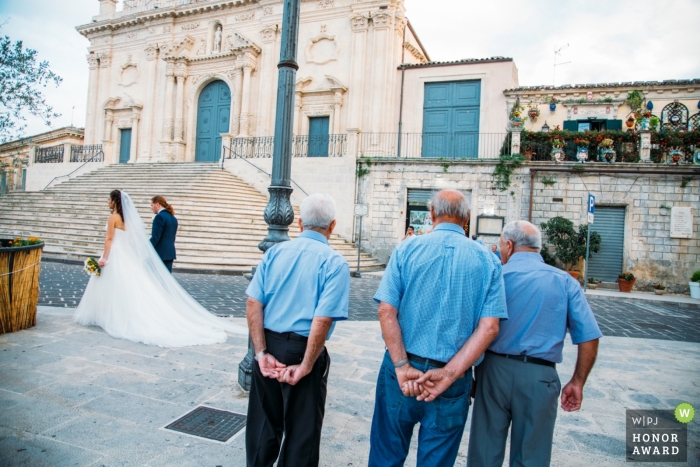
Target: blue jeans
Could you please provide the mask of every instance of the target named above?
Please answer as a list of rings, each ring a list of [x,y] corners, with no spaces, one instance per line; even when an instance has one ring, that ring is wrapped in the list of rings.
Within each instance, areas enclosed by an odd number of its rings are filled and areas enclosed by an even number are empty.
[[[421,423],[418,438],[417,467],[437,466],[442,467],[454,465],[468,415],[471,383],[471,370],[457,380],[433,402],[419,402],[413,397],[404,396],[399,386],[396,374],[387,350],[380,370],[376,390],[376,398],[370,438],[369,467],[386,467],[403,466],[408,453],[412,434],[416,423]],[[413,366],[424,372],[434,368],[427,365],[419,366],[412,362]]]

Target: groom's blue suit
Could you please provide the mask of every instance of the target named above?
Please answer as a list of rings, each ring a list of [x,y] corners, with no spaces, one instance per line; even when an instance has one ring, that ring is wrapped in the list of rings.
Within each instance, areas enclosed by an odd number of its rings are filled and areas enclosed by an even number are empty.
[[[177,219],[171,214],[167,210],[163,209],[154,217],[152,227],[152,235],[150,240],[156,251],[170,272],[172,272],[172,268],[173,260],[176,259],[175,241],[178,224]]]

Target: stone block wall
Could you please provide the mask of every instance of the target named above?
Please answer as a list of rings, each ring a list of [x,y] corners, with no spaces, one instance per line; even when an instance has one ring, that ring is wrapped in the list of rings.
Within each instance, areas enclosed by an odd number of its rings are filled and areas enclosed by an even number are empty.
[[[700,177],[696,177],[681,188],[683,175],[672,174],[687,170],[689,176],[695,173],[691,167],[650,164],[586,164],[583,172],[572,171],[568,173],[542,171],[548,169],[572,169],[576,164],[526,163],[513,173],[509,189],[501,192],[494,189],[492,175],[496,161],[448,161],[419,159],[407,160],[371,160],[369,172],[358,184],[360,202],[369,204],[370,212],[363,225],[363,248],[386,262],[404,234],[408,188],[435,189],[452,188],[471,192],[472,205],[471,232],[476,234],[476,217],[486,212],[505,217],[505,222],[528,218],[530,209],[530,170],[535,169],[532,204],[532,222],[538,225],[555,216],[564,216],[577,226],[586,219],[586,203],[588,192],[596,195],[596,206],[622,206],[626,207],[623,270],[633,273],[637,278],[636,289],[649,290],[653,282],[662,282],[673,291],[687,293],[689,276],[700,266]],[[670,210],[662,207],[689,206],[693,208],[694,233],[691,239],[670,238]],[[592,170],[634,170],[652,173],[591,173]],[[497,236],[480,236],[487,246],[498,242]],[[541,183],[545,177],[556,182],[551,186]],[[553,198],[561,198],[561,202],[553,202]]]

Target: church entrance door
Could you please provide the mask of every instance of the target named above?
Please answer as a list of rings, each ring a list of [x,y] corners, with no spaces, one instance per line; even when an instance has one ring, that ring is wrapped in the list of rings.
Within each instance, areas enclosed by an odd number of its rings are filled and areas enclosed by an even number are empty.
[[[195,162],[217,162],[221,156],[221,133],[229,133],[229,125],[231,98],[230,88],[222,81],[218,80],[210,83],[202,90],[198,100],[196,141]]]

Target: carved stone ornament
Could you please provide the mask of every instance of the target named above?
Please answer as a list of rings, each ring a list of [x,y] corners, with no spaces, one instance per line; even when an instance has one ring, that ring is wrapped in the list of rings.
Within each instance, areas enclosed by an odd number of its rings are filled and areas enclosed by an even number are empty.
[[[163,27],[163,33],[169,33],[173,30],[172,29],[170,25],[166,25],[164,26]]]
[[[263,7],[263,15],[266,16],[272,15],[274,12],[274,10],[272,6],[267,6]]]
[[[350,16],[351,25],[352,29],[358,31],[367,30],[368,26],[368,18],[365,16],[359,14],[355,14]]]
[[[126,63],[121,66],[121,70],[119,78],[119,85],[122,86],[127,87],[137,82],[139,75],[138,65],[132,62],[132,55],[128,55]]]
[[[133,32],[126,34],[126,38],[130,40],[132,40],[138,37],[138,34],[136,32]]]
[[[234,19],[238,22],[246,21],[251,20],[255,18],[255,13],[254,11],[252,12],[246,13],[235,16]]]
[[[98,66],[98,57],[93,53],[86,55],[86,58],[90,69],[96,69]]]
[[[111,62],[111,53],[109,52],[104,52],[96,54],[98,56],[100,63],[100,67],[102,68],[106,68],[110,66]]]
[[[195,23],[191,23],[184,25],[181,26],[181,30],[186,31],[193,30],[199,27],[200,22],[193,22]]]
[[[324,64],[330,61],[337,60],[340,52],[340,45],[337,39],[337,36],[330,35],[324,32],[323,32],[318,35],[309,39],[305,51],[306,62],[309,63]]]
[[[388,11],[381,10],[372,14],[372,20],[375,28],[384,28],[389,27],[392,17]]]
[[[147,60],[152,60],[156,58],[158,51],[158,46],[156,43],[152,43],[147,45],[145,49],[146,55]]]
[[[426,63],[427,61],[426,57],[421,53],[419,49],[418,49],[408,42],[406,41],[403,45],[405,49],[411,53],[411,55],[422,63]]]
[[[316,7],[318,9],[323,9],[332,8],[334,5],[334,0],[319,0]]]
[[[268,42],[274,40],[275,36],[277,32],[277,26],[275,25],[268,25],[260,31],[262,38],[263,42]]]

